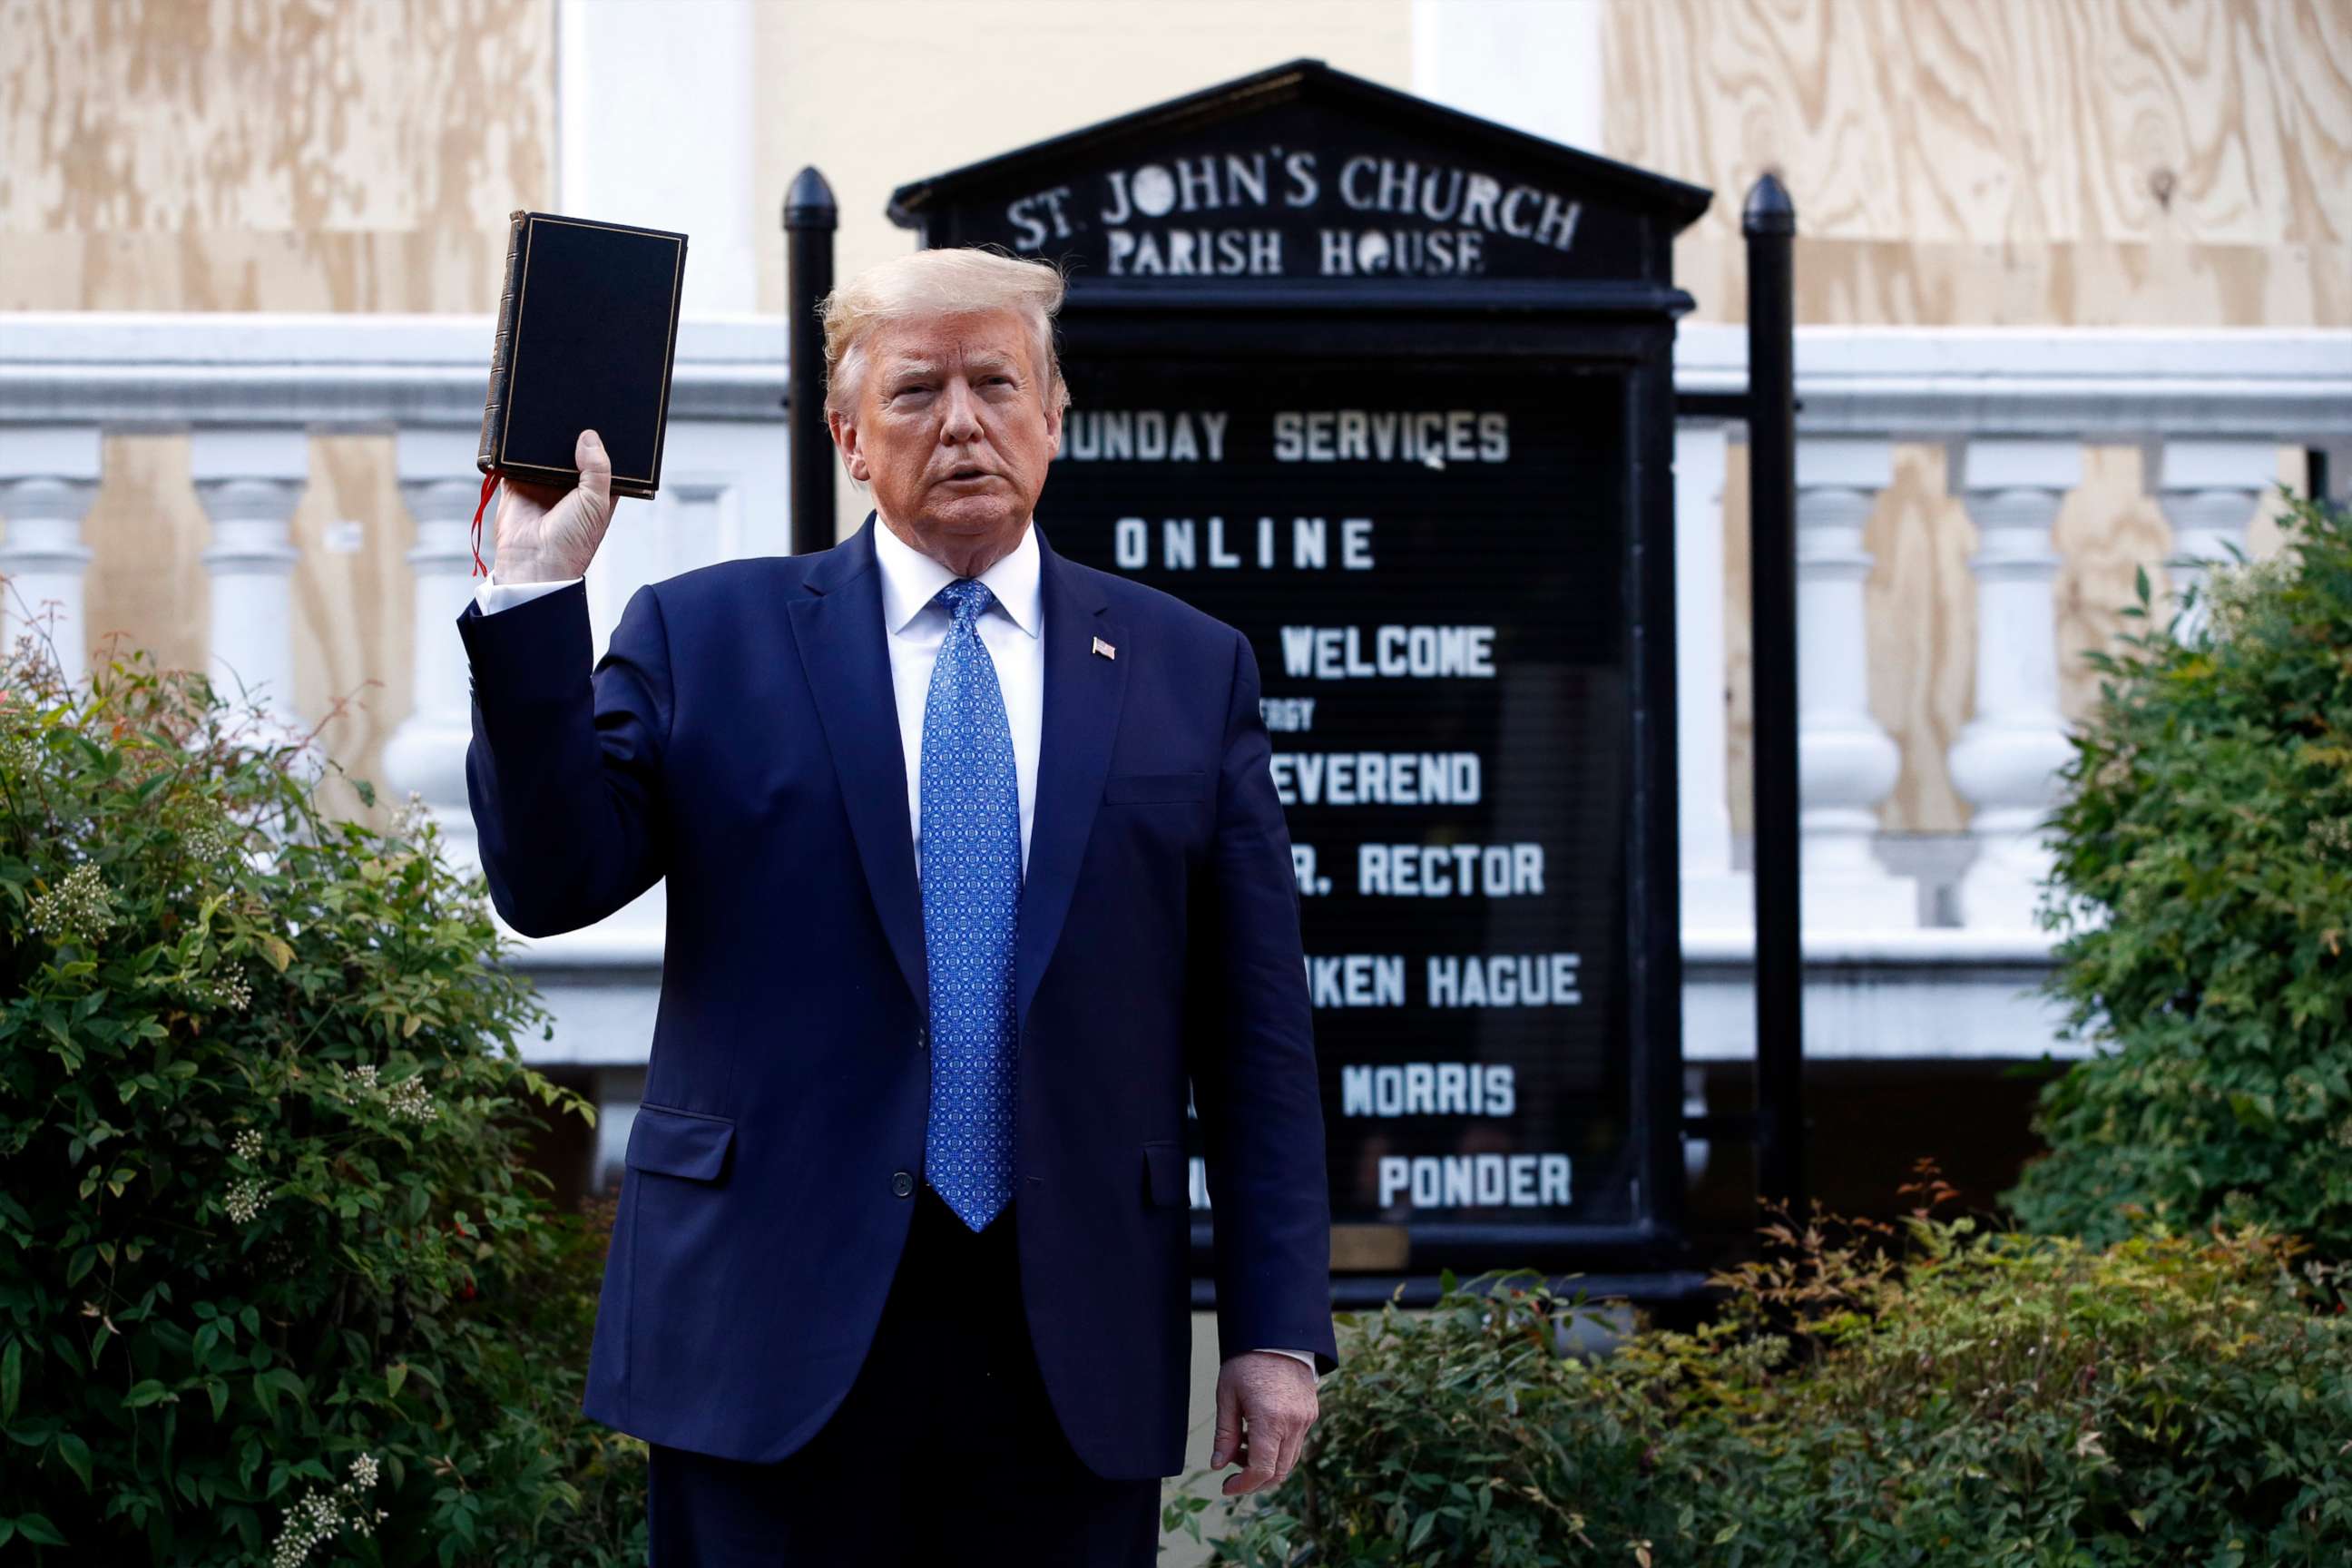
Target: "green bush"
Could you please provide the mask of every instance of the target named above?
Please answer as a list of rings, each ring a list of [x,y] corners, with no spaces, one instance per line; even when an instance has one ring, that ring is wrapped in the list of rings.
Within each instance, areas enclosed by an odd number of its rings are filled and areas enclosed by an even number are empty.
[[[2352,1259],[2352,517],[2305,501],[2287,518],[2287,545],[2271,561],[2217,571],[2189,626],[2153,628],[2145,578],[2121,653],[2095,658],[2104,676],[2097,710],[2074,739],[2064,801],[2053,816],[2058,858],[2044,921],[2063,933],[2053,988],[2070,1008],[2069,1032],[2102,1048],[2045,1089],[2039,1125],[2051,1148],[2008,1198],[2028,1228],[2112,1240],[2147,1216],[2182,1226],[2255,1220],[2309,1239],[2325,1256]]]
[[[1487,1292],[1453,1284],[1433,1310],[1344,1319],[1341,1367],[1322,1384],[1322,1416],[1293,1476],[1278,1489],[1242,1501],[1215,1554],[1224,1563],[1761,1568],[2339,1568],[2352,1557],[2352,1326],[2342,1274],[2294,1266],[2293,1245],[2252,1231],[2200,1241],[2147,1234],[2099,1251],[2070,1239],[1975,1234],[1969,1224],[1918,1215],[1906,1226],[1908,1257],[1889,1249],[1878,1226],[1780,1227],[1775,1252],[1723,1278],[1727,1310],[1696,1332],[1639,1331],[1597,1360],[1558,1353],[1558,1331],[1579,1305],[1510,1276]],[[1207,1499],[1172,1504],[1167,1521],[1200,1531]]]
[[[389,834],[321,816],[308,782],[199,676],[124,660],[70,688],[24,642],[0,666],[0,1556],[78,1563],[615,1563],[642,1560],[643,1448],[597,1429],[577,1412],[603,1239],[594,1225],[553,1214],[524,1155],[536,1116],[592,1110],[521,1062],[512,1038],[546,1016],[505,956],[480,890],[443,860],[430,820],[404,808]]]

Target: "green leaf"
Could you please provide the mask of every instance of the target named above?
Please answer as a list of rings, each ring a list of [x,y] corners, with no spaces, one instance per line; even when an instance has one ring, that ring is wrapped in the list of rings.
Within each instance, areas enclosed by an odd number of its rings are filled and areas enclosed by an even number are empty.
[[[85,1441],[73,1433],[60,1433],[56,1441],[59,1456],[79,1479],[86,1493],[93,1489],[90,1452]]]
[[[68,1544],[68,1541],[44,1515],[37,1513],[19,1515],[15,1521],[16,1531],[26,1540],[41,1545],[62,1546]]]
[[[22,1342],[12,1336],[4,1351],[0,1351],[0,1426],[5,1426],[14,1421],[21,1393],[22,1378]]]
[[[407,1377],[408,1368],[404,1363],[395,1363],[386,1370],[386,1397],[396,1398]]]
[[[142,1408],[158,1404],[172,1396],[170,1389],[162,1381],[147,1379],[135,1384],[123,1397],[124,1406],[131,1408]]]

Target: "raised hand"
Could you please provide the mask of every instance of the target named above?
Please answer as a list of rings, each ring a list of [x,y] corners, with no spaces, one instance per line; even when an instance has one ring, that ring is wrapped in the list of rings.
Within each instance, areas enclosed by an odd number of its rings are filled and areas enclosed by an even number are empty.
[[[615,500],[611,493],[612,464],[596,431],[581,431],[575,446],[575,463],[582,473],[573,488],[502,479],[495,519],[495,576],[502,584],[555,581],[583,575],[611,522]]]

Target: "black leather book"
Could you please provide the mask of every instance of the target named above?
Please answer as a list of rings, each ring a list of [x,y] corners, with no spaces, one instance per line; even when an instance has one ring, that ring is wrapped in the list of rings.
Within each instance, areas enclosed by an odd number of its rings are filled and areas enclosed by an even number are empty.
[[[492,354],[477,468],[541,483],[576,484],[575,447],[581,430],[595,428],[613,461],[613,493],[646,499],[656,495],[659,479],[688,237],[679,233],[516,210]]]

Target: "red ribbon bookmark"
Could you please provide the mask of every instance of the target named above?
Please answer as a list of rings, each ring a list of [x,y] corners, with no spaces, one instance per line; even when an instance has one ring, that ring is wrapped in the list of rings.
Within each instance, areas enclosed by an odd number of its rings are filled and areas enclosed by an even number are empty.
[[[499,472],[494,468],[486,475],[471,526],[471,536],[475,575],[487,575],[488,572],[480,552],[481,525],[482,516],[500,476]]]

